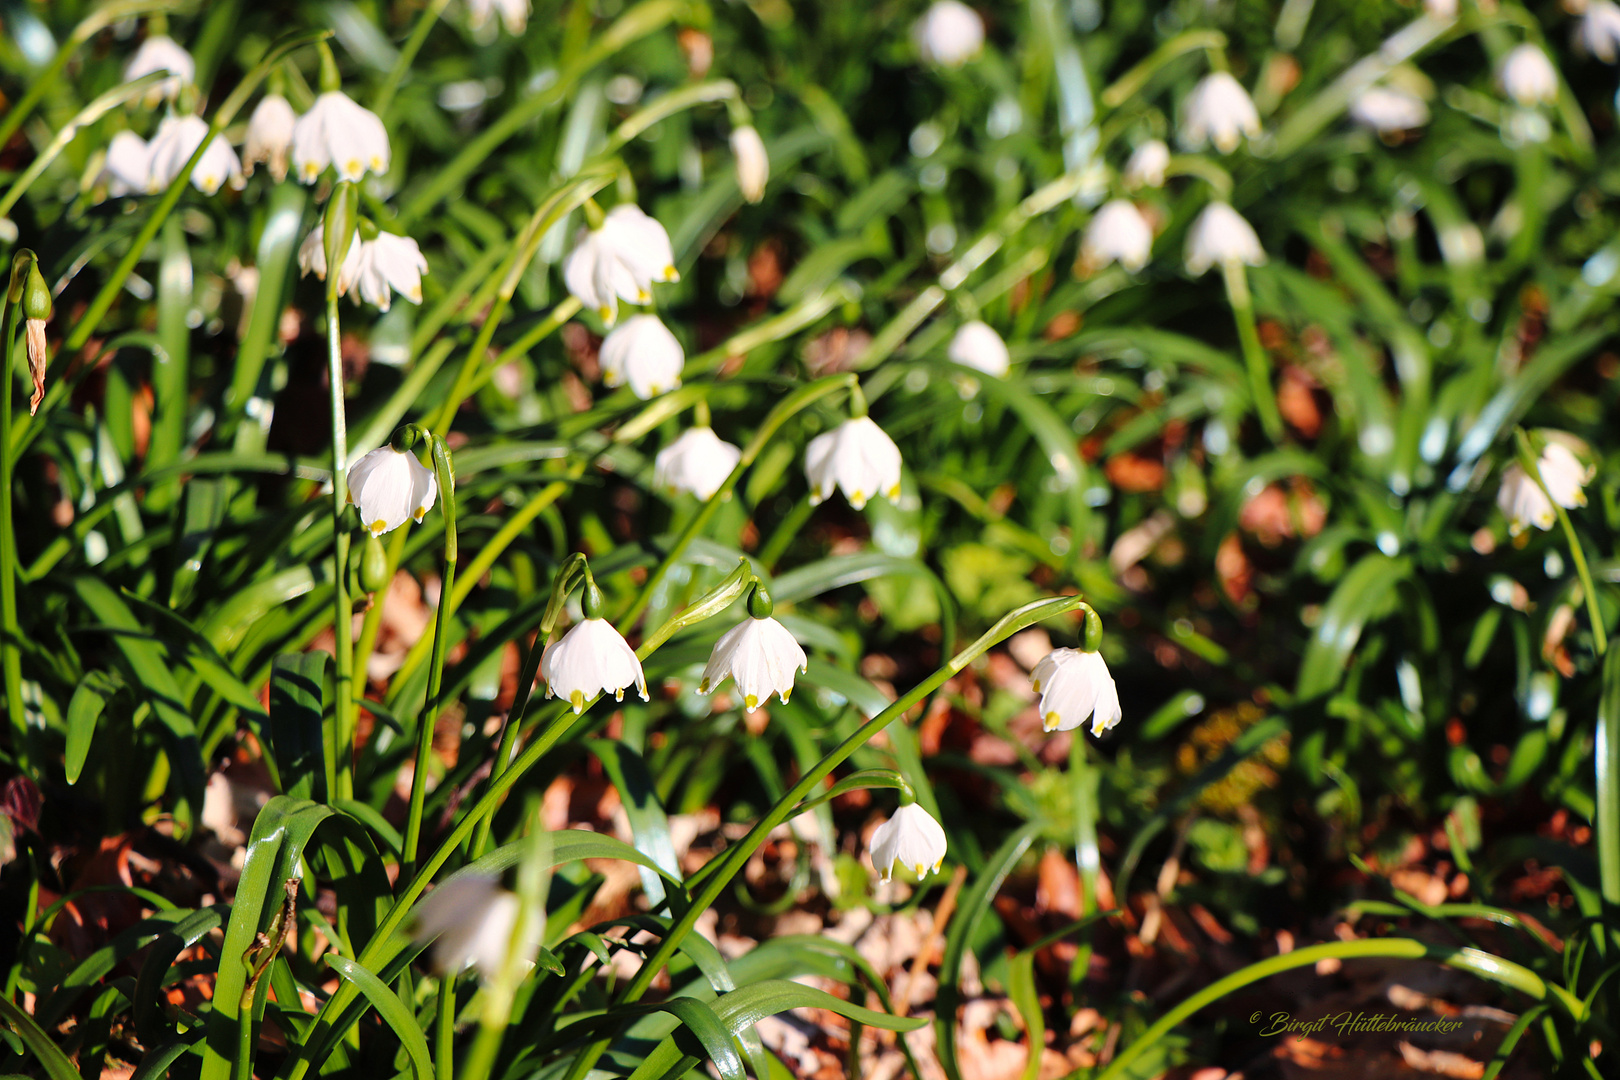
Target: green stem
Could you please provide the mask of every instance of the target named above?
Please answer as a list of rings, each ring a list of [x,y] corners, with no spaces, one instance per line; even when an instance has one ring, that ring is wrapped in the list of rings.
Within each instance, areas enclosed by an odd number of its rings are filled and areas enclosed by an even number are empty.
[[[352,798],[352,775],[348,769],[338,771],[337,760],[344,752],[346,704],[352,696],[352,606],[348,592],[348,563],[350,536],[343,524],[343,516],[348,501],[346,409],[337,290],[338,274],[334,272],[327,276],[327,325],[331,421],[333,439],[332,516],[334,535],[333,613],[336,657],[334,691],[333,724],[327,729],[332,752],[326,755],[327,790],[342,798]]]
[[[1247,284],[1245,266],[1237,259],[1224,259],[1221,267],[1228,298],[1238,330],[1250,382],[1251,394],[1263,428],[1272,442],[1280,444],[1284,435],[1282,420],[1276,404],[1275,393],[1271,383],[1270,362],[1260,342],[1255,321],[1252,299]]]
[[[13,409],[15,374],[14,341],[17,315],[22,302],[11,302],[8,297],[0,327],[0,355],[3,359],[3,385],[0,389],[0,672],[3,676],[8,714],[12,729],[13,753],[26,772],[28,730],[25,718],[21,681],[20,646],[21,639],[16,597],[17,555],[12,506],[12,484],[15,455],[9,438]]]
[[[1615,654],[1605,657],[1594,751],[1595,764],[1596,812],[1594,821],[1600,866],[1600,890],[1612,926],[1615,913],[1620,910],[1620,649]]]
[[[454,973],[447,973],[439,979],[439,996],[436,1019],[435,1080],[453,1080],[454,1070],[454,1040],[456,1009],[455,978]]]
[[[531,698],[546,644],[547,633],[541,630],[531,645],[519,675],[517,691],[504,728],[501,741],[492,766],[490,781],[492,787],[497,784],[512,762],[513,754]],[[471,848],[471,857],[475,860],[484,854],[488,844],[493,818],[492,814],[481,819],[474,836]]]
[[[802,388],[779,403],[765,419],[751,441],[744,448],[737,464],[720,488],[708,499],[682,530],[634,603],[615,623],[627,630],[651,601],[657,589],[678,563],[685,550],[716,514],[721,503],[733,490],[743,474],[752,464],[781,426],[791,417],[821,398],[841,389],[857,389],[859,384],[856,375],[846,373],[827,377]]]
[[[703,884],[684,914],[663,937],[656,951],[641,967],[615,1004],[624,1005],[638,1001],[694,928],[702,913],[711,907],[773,830],[796,812],[800,804],[818,790],[824,778],[892,722],[898,719],[991,647],[1027,626],[1071,611],[1092,609],[1079,597],[1071,596],[1033,602],[1005,615],[980,638],[928,678],[865,723],[811,768],[753,827],[743,839],[716,858],[723,860],[718,869],[702,878]],[[579,1080],[588,1074],[612,1040],[603,1039],[586,1048],[573,1063],[566,1080]]]
[[[445,528],[445,544],[442,585],[436,618],[426,698],[419,721],[415,763],[401,866],[401,877],[412,874],[419,848],[423,808],[425,803],[427,773],[432,751],[432,739],[437,718],[443,704],[439,699],[447,645],[450,598],[454,591],[458,553],[454,477],[449,452],[442,438],[430,436],[434,466],[439,486],[439,500]]]
[[[380,117],[384,115],[405,74],[410,68],[433,26],[439,20],[449,0],[434,0],[423,11],[373,103],[373,111]]]

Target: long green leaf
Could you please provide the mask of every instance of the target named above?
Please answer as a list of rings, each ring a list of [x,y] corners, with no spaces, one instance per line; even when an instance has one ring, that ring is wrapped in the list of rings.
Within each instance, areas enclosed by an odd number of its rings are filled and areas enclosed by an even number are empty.
[[[351,959],[328,953],[323,960],[342,977],[355,985],[399,1037],[408,1055],[418,1080],[430,1080],[434,1073],[427,1042],[415,1017],[398,995],[374,974]]]

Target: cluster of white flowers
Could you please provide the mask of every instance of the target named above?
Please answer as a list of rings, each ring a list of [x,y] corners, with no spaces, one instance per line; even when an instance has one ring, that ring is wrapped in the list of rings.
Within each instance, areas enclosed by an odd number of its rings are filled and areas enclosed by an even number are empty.
[[[1516,461],[1504,471],[1498,497],[1498,506],[1507,519],[1511,536],[1517,537],[1532,526],[1542,530],[1550,530],[1558,518],[1554,505],[1568,509],[1585,506],[1587,501],[1584,488],[1596,471],[1584,464],[1568,446],[1559,441],[1548,440],[1537,462],[1541,483],[1531,476]]]
[[[396,291],[412,303],[422,303],[421,277],[429,268],[415,239],[379,230],[372,239],[363,240],[358,229],[338,270],[337,285],[338,295],[356,294],[361,300],[386,312],[390,308],[392,294]],[[317,224],[299,247],[298,257],[301,273],[325,280],[328,270],[326,262],[323,225]]]

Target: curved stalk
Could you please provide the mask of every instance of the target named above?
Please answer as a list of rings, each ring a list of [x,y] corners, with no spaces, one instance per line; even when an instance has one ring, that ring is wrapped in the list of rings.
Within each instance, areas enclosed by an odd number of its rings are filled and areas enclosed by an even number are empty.
[[[17,314],[21,307],[22,285],[33,262],[32,253],[24,249],[14,257],[10,286],[7,291],[3,318],[0,322],[0,356],[3,360],[3,384],[0,388],[0,675],[4,681],[4,693],[13,742],[12,752],[27,773],[29,733],[25,718],[21,684],[20,633],[16,596],[17,552],[12,507],[12,479],[15,456],[9,439],[12,416],[15,377],[14,346]]]
[[[1246,282],[1246,271],[1242,263],[1235,259],[1226,259],[1220,264],[1229,302],[1238,330],[1255,407],[1263,428],[1271,442],[1280,443],[1284,437],[1283,425],[1271,380],[1270,363],[1258,335],[1251,296]]]
[[[425,42],[427,36],[448,5],[449,0],[434,0],[423,11],[373,102],[373,110],[379,117],[385,113],[399,85]]]

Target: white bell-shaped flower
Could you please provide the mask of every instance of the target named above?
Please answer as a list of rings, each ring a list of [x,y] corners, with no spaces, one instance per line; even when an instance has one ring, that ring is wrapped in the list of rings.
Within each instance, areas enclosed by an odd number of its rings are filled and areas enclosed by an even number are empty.
[[[947,837],[942,827],[920,804],[912,803],[898,808],[893,816],[874,831],[870,846],[871,859],[883,882],[891,880],[894,864],[900,863],[913,871],[919,879],[940,869],[947,849]]]
[[[1380,133],[1400,132],[1422,127],[1430,120],[1429,109],[1422,98],[1405,90],[1390,86],[1373,86],[1361,92],[1351,103],[1349,113],[1355,122]]]
[[[733,128],[730,137],[730,145],[735,159],[738,186],[746,201],[756,204],[762,200],[768,182],[770,169],[768,155],[763,142],[756,128],[751,125],[744,125]]]
[[[251,175],[255,166],[261,162],[266,164],[272,177],[278,182],[286,178],[294,131],[298,118],[292,107],[285,98],[278,94],[270,94],[261,100],[250,117],[243,149],[243,163],[247,175]]]
[[[576,715],[583,711],[587,703],[599,693],[613,693],[615,700],[623,701],[625,689],[635,687],[643,701],[650,700],[641,663],[625,639],[611,624],[600,618],[585,618],[574,626],[559,640],[547,646],[542,657],[541,672],[547,683],[546,697],[560,696],[570,703]]]
[[[531,9],[530,0],[466,0],[469,27],[476,32],[488,25],[492,17],[498,14],[502,23],[509,34],[516,36],[524,34]]]
[[[1252,139],[1260,136],[1261,128],[1258,113],[1248,93],[1232,75],[1226,72],[1212,72],[1201,80],[1184,101],[1178,137],[1189,150],[1198,150],[1211,142],[1222,154],[1234,152],[1244,136]]]
[[[108,179],[108,194],[113,197],[144,193],[148,190],[150,174],[150,150],[148,142],[133,132],[124,129],[115,134],[109,143],[102,175]]]
[[[378,116],[339,91],[329,91],[317,97],[311,108],[296,121],[292,135],[292,162],[298,177],[303,183],[313,183],[330,164],[342,180],[359,181],[368,169],[379,176],[389,171],[390,145],[386,129]]]
[[[145,93],[143,102],[149,109],[164,100],[174,100],[184,87],[193,83],[195,75],[195,63],[188,51],[166,35],[160,34],[148,37],[126,64],[123,75],[124,81],[130,82],[156,72],[169,72],[171,77],[161,80]]]
[[[209,123],[196,115],[164,118],[148,147],[147,191],[152,194],[165,190],[174,181],[208,133]],[[195,189],[207,195],[214,195],[227,180],[233,188],[240,189],[245,183],[239,158],[223,135],[215,135],[205,152],[192,171],[190,179]]]
[[[1115,683],[1100,653],[1061,648],[1052,651],[1037,664],[1032,672],[1032,687],[1040,696],[1039,710],[1044,731],[1066,731],[1078,728],[1091,717],[1093,735],[1100,735],[1117,724],[1122,715]]]
[[[1082,238],[1081,251],[1085,260],[1099,269],[1115,261],[1133,274],[1145,266],[1150,256],[1153,240],[1152,229],[1134,203],[1124,199],[1114,199],[1100,208],[1088,224]]]
[[[585,305],[597,311],[606,325],[612,326],[617,317],[618,299],[637,304],[649,303],[652,283],[679,281],[668,234],[662,225],[632,204],[619,204],[607,213],[600,228],[582,230],[564,265],[564,279],[569,292]]]
[[[1583,489],[1595,472],[1582,463],[1568,447],[1559,442],[1548,441],[1538,461],[1538,468],[1546,488],[1545,492],[1516,462],[1504,471],[1497,504],[1508,521],[1510,535],[1517,537],[1531,525],[1543,530],[1550,530],[1558,518],[1553,503],[1570,510],[1586,505],[1587,499]]]
[[[1525,108],[1556,102],[1558,95],[1558,74],[1543,48],[1526,42],[1514,48],[1502,62],[1499,75],[1502,88],[1513,101]]]
[[[1195,276],[1203,274],[1211,267],[1233,261],[1253,266],[1263,265],[1267,258],[1251,225],[1227,203],[1216,201],[1206,206],[1189,230],[1186,244],[1185,261],[1188,272]]]
[[[979,54],[983,47],[985,36],[984,22],[975,10],[959,0],[936,0],[914,27],[914,38],[922,58],[929,63],[948,68],[958,67]]]
[[[414,912],[414,935],[418,944],[436,938],[433,948],[434,966],[442,973],[454,974],[472,966],[485,981],[495,980],[515,946],[519,961],[532,965],[543,935],[544,919],[533,912],[526,921],[523,942],[513,943],[520,910],[520,897],[501,887],[495,876],[465,872],[438,886],[419,903]]]
[[[421,276],[428,271],[428,265],[415,240],[405,236],[379,231],[373,239],[361,241],[357,258],[352,265],[348,258],[340,270],[339,292],[344,294],[353,288],[362,300],[385,312],[390,309],[392,292],[396,291],[410,302],[419,305],[422,301]]]
[[[689,428],[656,455],[654,466],[654,486],[673,493],[686,492],[705,502],[718,491],[735,468],[741,456],[741,450],[734,445],[721,440],[708,425]]]
[[[1577,44],[1588,53],[1605,63],[1614,64],[1620,56],[1620,6],[1610,0],[1590,0],[1584,13],[1578,21],[1575,33]]]
[[[599,360],[605,385],[612,387],[628,384],[638,398],[647,400],[680,386],[685,353],[672,332],[653,314],[640,314],[630,317],[607,334],[599,349]]]
[[[1127,162],[1122,178],[1124,185],[1131,189],[1143,187],[1159,187],[1163,185],[1170,158],[1169,148],[1162,140],[1151,139],[1144,142],[1135,149]]]
[[[998,378],[1006,376],[1010,368],[1010,355],[1007,345],[998,333],[983,321],[972,320],[965,323],[958,329],[947,348],[947,356],[952,362],[973,368],[987,375]]]
[[[870,417],[862,416],[844,421],[838,427],[811,440],[806,449],[806,468],[812,506],[821,502],[841,487],[852,508],[862,509],[870,497],[881,494],[893,502],[899,501],[902,461],[898,447]]]
[[[787,703],[794,685],[795,671],[808,671],[808,662],[805,652],[790,632],[772,617],[756,618],[751,616],[724,634],[717,642],[706,665],[699,688],[700,693],[709,694],[729,677],[734,679],[747,711],[752,712],[775,692],[783,704]]]
[[[358,507],[363,526],[375,537],[389,532],[411,520],[421,521],[434,504],[437,496],[437,480],[434,472],[422,464],[414,453],[397,451],[390,445],[385,445],[362,456],[350,466],[347,475],[349,500]]]

